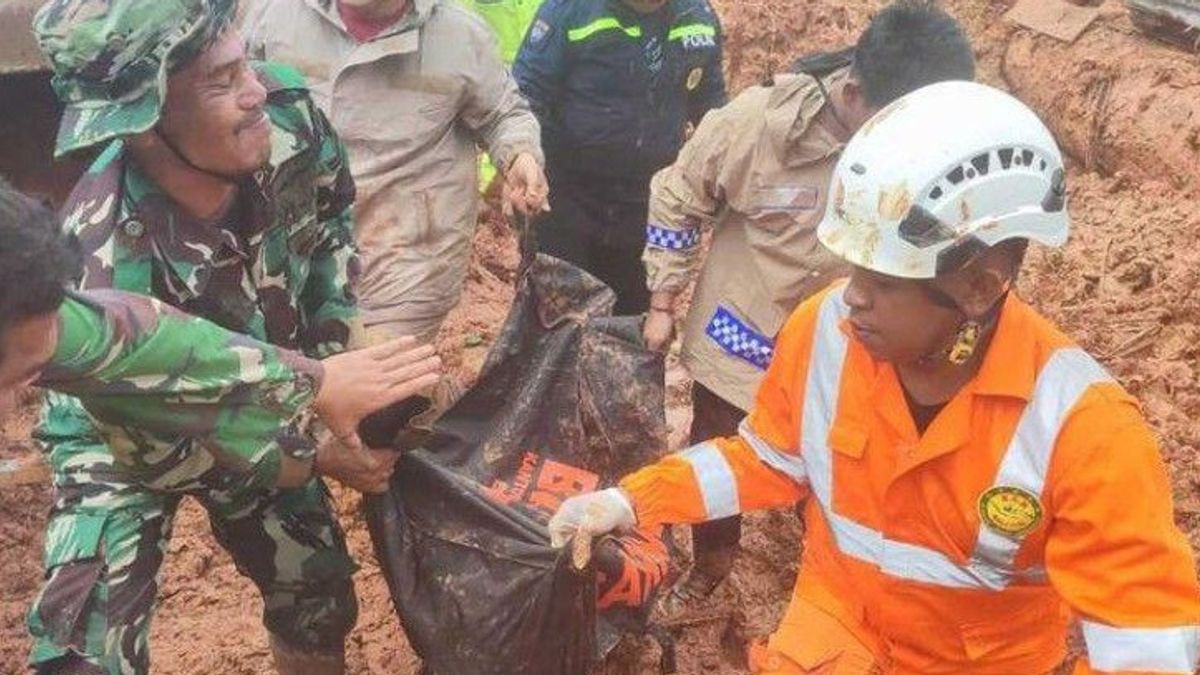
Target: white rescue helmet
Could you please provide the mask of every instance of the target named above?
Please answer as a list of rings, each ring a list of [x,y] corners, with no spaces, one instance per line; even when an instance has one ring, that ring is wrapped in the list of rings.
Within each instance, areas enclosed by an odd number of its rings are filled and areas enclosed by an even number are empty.
[[[1066,241],[1069,228],[1063,158],[1053,136],[1036,114],[1019,100],[995,88],[973,82],[949,81],[929,85],[901,97],[874,115],[850,140],[835,168],[823,220],[818,227],[818,238],[831,252],[855,265],[891,276],[924,280],[960,268],[985,249],[1005,240],[1022,238],[1057,247]]]

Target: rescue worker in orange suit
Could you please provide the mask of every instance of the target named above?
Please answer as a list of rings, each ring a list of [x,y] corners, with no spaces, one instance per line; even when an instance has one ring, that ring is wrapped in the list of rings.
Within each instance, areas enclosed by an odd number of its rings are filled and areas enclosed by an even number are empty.
[[[919,89],[881,110],[852,137],[836,166],[818,239],[852,266],[851,276],[804,302],[786,322],[752,410],[736,436],[701,443],[628,476],[616,487],[566,500],[549,525],[554,544],[630,526],[701,522],[749,510],[803,504],[807,538],[793,598],[775,634],[750,652],[753,672],[775,675],[1037,675],[1051,673],[1064,659],[1069,622],[1079,619],[1085,646],[1075,674],[1194,673],[1200,653],[1200,589],[1189,543],[1175,525],[1166,468],[1136,403],[1096,361],[1010,291],[1029,241],[1059,247],[1068,236],[1063,158],[1051,134],[1032,111],[1006,93],[972,82],[942,82]]]
[[[697,278],[682,332],[680,358],[693,380],[690,443],[732,434],[748,411],[771,358],[774,339],[795,306],[846,273],[846,265],[815,240],[831,173],[844,144],[858,127],[887,103],[922,86],[949,79],[974,80],[974,58],[968,37],[955,19],[930,0],[899,0],[877,13],[850,52],[802,58],[793,74],[777,75],[770,85],[749,88],[726,106],[707,114],[674,163],[657,174],[652,183],[644,260],[652,303],[642,332],[650,349],[667,349],[673,332],[675,299]],[[668,618],[710,594],[732,569],[741,531],[739,516],[696,525],[692,532],[694,563],[690,572],[663,600]],[[711,229],[713,237],[706,256],[700,256],[701,231]]]

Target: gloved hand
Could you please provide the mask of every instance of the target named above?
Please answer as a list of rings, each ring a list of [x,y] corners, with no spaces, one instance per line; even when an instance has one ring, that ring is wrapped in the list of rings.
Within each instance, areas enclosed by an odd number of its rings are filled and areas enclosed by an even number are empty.
[[[631,528],[636,524],[636,517],[630,502],[622,490],[618,488],[609,488],[601,491],[574,496],[564,501],[549,523],[551,545],[556,548],[561,548],[577,534],[594,537],[606,534],[615,530]]]

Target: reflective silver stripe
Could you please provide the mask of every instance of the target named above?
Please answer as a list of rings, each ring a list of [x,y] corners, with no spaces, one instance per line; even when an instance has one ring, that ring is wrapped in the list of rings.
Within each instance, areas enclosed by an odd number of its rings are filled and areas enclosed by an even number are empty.
[[[837,546],[843,553],[880,568],[881,572],[897,578],[955,588],[975,588],[993,585],[992,580],[975,576],[972,569],[959,566],[943,554],[928,548],[887,539],[879,532],[838,514],[826,510],[827,522],[835,537]]]
[[[1081,622],[1090,664],[1093,670],[1103,672],[1141,671],[1190,675],[1200,666],[1200,626],[1184,626],[1168,628],[1118,628],[1084,620]]]
[[[807,477],[803,461],[799,456],[779,450],[756,434],[749,425],[748,417],[739,424],[739,435],[755,452],[758,457],[766,464],[790,477],[798,483],[803,484],[807,483]]]
[[[730,466],[718,447],[709,441],[694,446],[682,452],[681,457],[691,465],[696,476],[708,519],[718,519],[738,514],[741,510],[736,479]]]
[[[843,287],[830,292],[820,307],[815,329],[813,349],[808,368],[800,433],[800,444],[811,487],[832,525],[832,460],[828,442],[831,425],[836,415],[841,376],[849,341],[839,328],[840,321],[849,311],[842,298]]]
[[[1049,464],[1063,423],[1082,395],[1094,384],[1112,380],[1111,376],[1091,357],[1081,349],[1072,347],[1056,350],[1040,370],[1031,397],[1023,412],[998,470],[993,486],[1017,487],[1041,498],[1044,491]],[[1002,570],[1011,570],[1024,537],[1007,537],[985,526],[981,526],[970,564]]]
[[[835,537],[837,546],[843,553],[880,568],[881,572],[896,578],[946,587],[1001,590],[1017,579],[1029,584],[1047,584],[1044,568],[1024,570],[1015,578],[1011,571],[980,564],[960,565],[942,553],[922,546],[888,539],[879,532],[839,514],[825,510],[828,524]]]

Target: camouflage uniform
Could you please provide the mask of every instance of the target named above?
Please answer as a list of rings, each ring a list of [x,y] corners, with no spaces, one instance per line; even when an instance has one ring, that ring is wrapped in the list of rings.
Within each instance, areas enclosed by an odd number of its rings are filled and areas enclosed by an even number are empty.
[[[109,290],[70,294],[58,311],[58,343],[53,356],[35,385],[76,396],[98,423],[138,429],[164,437],[192,438],[224,462],[258,466],[277,461],[287,447],[290,453],[313,448],[313,438],[302,426],[320,384],[322,370],[319,362],[232,332],[200,318],[188,316],[152,298]]]
[[[270,163],[239,182],[239,205],[225,221],[199,221],[181,210],[131,159],[120,137],[154,127],[168,70],[202,51],[233,20],[232,0],[55,0],[40,11],[34,29],[54,68],[56,90],[67,105],[58,141],[58,153],[111,140],[73,191],[64,210],[65,226],[77,235],[87,255],[82,288],[112,288],[150,294],[229,329],[318,357],[344,350],[356,309],[351,287],[357,264],[352,242],[350,211],[354,193],[345,152],[296,72],[280,66],[257,64],[255,70],[268,91],[266,110],[272,124]],[[195,496],[208,511],[214,534],[263,594],[265,626],[291,647],[312,652],[338,652],[358,613],[351,580],[354,568],[322,482],[314,477],[297,489],[276,489],[279,475],[289,466],[311,464],[312,444],[280,445],[281,452],[220,453],[207,446],[91,415],[74,399],[52,394],[38,437],[46,444],[55,476],[55,495],[46,541],[47,582],[28,618],[35,643],[31,660],[50,671],[62,656],[82,657],[101,673],[146,673],[149,668],[147,638],[160,568],[177,506],[184,495]],[[228,425],[253,424],[235,416]]]

